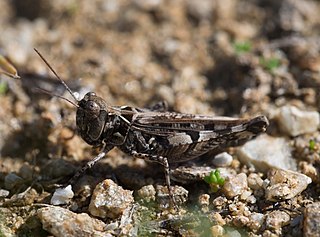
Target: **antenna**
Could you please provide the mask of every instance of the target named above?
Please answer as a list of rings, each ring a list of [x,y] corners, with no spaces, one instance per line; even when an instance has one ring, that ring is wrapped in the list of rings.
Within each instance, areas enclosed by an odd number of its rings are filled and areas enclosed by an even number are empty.
[[[71,95],[75,100],[76,101],[78,101],[75,95],[74,95],[72,91],[68,86],[59,76],[47,61],[35,47],[34,49],[35,51],[45,63],[49,68],[51,71],[56,77],[64,86]],[[58,96],[58,97],[62,98],[59,96]]]
[[[36,87],[33,89],[38,90],[46,94],[57,97],[66,101],[78,108],[79,108],[79,105],[78,105],[72,101],[67,98],[66,98],[62,96],[51,92],[42,88]]]

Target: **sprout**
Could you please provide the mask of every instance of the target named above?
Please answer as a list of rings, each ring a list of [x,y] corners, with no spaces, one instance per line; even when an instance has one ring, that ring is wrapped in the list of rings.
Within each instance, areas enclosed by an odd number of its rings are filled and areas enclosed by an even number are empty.
[[[238,54],[247,53],[251,51],[252,47],[252,46],[251,42],[247,42],[249,41],[245,42],[235,42],[233,45],[233,47],[237,55]]]
[[[224,178],[220,176],[220,172],[218,169],[214,171],[211,171],[209,175],[204,177],[204,181],[210,185],[211,189],[213,192],[217,192],[224,184],[225,180]]]
[[[316,144],[315,140],[312,140],[312,138],[309,142],[309,149],[310,151],[314,151],[315,150],[315,146]]]
[[[269,71],[272,72],[279,67],[281,63],[280,59],[274,57],[270,58],[266,58],[262,57],[260,59],[260,64]]]

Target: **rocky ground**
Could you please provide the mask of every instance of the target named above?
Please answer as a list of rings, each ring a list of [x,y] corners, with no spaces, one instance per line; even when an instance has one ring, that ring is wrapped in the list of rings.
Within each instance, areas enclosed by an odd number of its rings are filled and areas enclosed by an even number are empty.
[[[51,1],[39,0],[2,0],[0,4],[0,69],[8,72],[4,58],[14,66],[21,78],[13,79],[4,74],[0,75],[0,218],[1,236],[245,236],[320,236],[320,135],[319,131],[320,41],[320,1],[302,0],[265,1],[231,0],[218,1],[206,0],[94,0],[90,1],[62,0]],[[240,147],[227,149],[224,153],[209,154],[194,161],[172,166],[171,177],[178,210],[170,208],[162,167],[132,158],[115,149],[84,175],[71,187],[56,190],[59,184],[65,184],[76,171],[99,152],[75,135],[75,108],[72,104],[36,89],[40,88],[73,99],[32,48],[37,48],[81,99],[87,91],[93,91],[105,99],[109,105],[124,105],[147,107],[159,101],[167,101],[170,109],[177,112],[249,118],[258,115],[266,115],[270,123],[266,133]]]

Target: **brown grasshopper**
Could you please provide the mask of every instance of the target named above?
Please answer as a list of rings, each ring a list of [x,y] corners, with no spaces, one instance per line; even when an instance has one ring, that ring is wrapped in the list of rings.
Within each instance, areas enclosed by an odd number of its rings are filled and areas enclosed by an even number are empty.
[[[116,147],[133,157],[159,163],[164,167],[166,184],[171,199],[174,205],[174,198],[170,187],[169,164],[187,161],[196,158],[217,148],[224,148],[242,144],[265,131],[269,123],[265,116],[260,116],[250,119],[240,119],[224,117],[218,117],[170,112],[166,112],[166,107],[164,103],[160,104],[148,109],[144,109],[126,106],[117,107],[108,105],[103,98],[99,97],[93,92],[88,92],[81,101],[77,99],[71,90],[66,84],[57,74],[42,55],[35,49],[38,54],[64,86],[75,100],[75,103],[63,97],[57,96],[68,101],[77,107],[76,120],[77,131],[85,142],[93,146],[101,148],[101,152],[76,173],[69,183],[73,183],[84,171],[88,169],[105,156],[112,149]]]

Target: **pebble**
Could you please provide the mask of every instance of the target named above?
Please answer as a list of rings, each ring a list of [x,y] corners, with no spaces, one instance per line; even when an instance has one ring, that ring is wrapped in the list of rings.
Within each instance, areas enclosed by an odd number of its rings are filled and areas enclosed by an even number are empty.
[[[210,228],[211,232],[211,236],[216,236],[216,237],[220,236],[224,236],[225,232],[224,228],[221,226],[219,225],[215,225]]]
[[[210,203],[210,195],[208,194],[201,194],[198,199],[198,202],[200,206],[208,206]]]
[[[9,174],[5,176],[4,180],[4,184],[5,188],[9,190],[13,189],[16,185],[22,184],[25,181],[22,178],[14,173],[9,173]]]
[[[69,203],[70,200],[74,197],[74,193],[73,193],[71,185],[68,185],[68,186],[64,188],[60,188],[56,189],[50,201],[51,204],[54,205],[61,205]]]
[[[202,181],[204,177],[209,175],[211,171],[215,170],[215,167],[207,166],[192,166],[190,167],[180,166],[170,171],[170,175],[172,179],[173,180],[184,184],[191,183],[197,181]],[[230,177],[236,175],[236,173],[234,169],[228,168],[219,168],[220,174],[221,177],[225,178]]]
[[[268,178],[270,182],[265,189],[265,196],[268,201],[278,201],[290,199],[296,196],[306,189],[308,185],[312,182],[311,178],[303,174],[297,172],[286,170],[277,169],[273,169],[268,172]]]
[[[215,209],[219,210],[223,210],[221,209],[226,205],[228,200],[226,199],[228,198],[220,196],[216,198],[212,201],[212,203]]]
[[[257,174],[256,173],[253,173],[249,174],[249,175],[247,179],[248,183],[248,185],[250,188],[250,189],[254,190],[258,190],[262,188],[263,188],[263,181],[261,177]]]
[[[294,106],[284,106],[280,108],[280,111],[277,117],[278,122],[281,130],[282,130],[287,134],[291,136],[295,136],[303,134],[310,133],[317,131],[318,127],[319,127],[320,121],[319,113],[316,111],[303,111]]]
[[[314,202],[316,203],[309,204],[304,210],[304,216],[303,227],[304,237],[320,237],[320,202]]]
[[[130,208],[134,200],[132,195],[132,191],[126,190],[119,186],[110,179],[106,179],[97,185],[93,193],[90,203],[89,207],[89,211],[91,215],[103,218],[109,217],[108,218],[114,219],[122,215],[127,208]]]
[[[9,191],[4,189],[0,189],[0,198],[4,198],[8,196],[9,196],[10,192]]]
[[[62,237],[85,236],[93,236],[98,237],[109,236],[104,231],[105,223],[97,219],[91,217],[85,213],[77,214],[70,211],[64,208],[51,206],[42,208],[37,211],[37,215],[41,222],[44,229],[56,237]]]
[[[187,9],[189,14],[199,20],[208,19],[213,16],[214,13],[215,1],[207,0],[195,1],[191,0],[187,0],[186,3]]]
[[[223,226],[226,225],[226,221],[219,212],[211,212],[210,214],[209,212],[209,217],[212,222],[217,225]]]
[[[139,7],[144,10],[148,11],[148,10],[150,11],[156,9],[162,4],[162,0],[134,0],[135,5]]]
[[[34,167],[33,167],[29,164],[25,162],[22,166],[19,171],[19,175],[25,180],[31,180],[33,178],[34,172]]]
[[[18,206],[22,207],[24,206],[31,205],[35,201],[39,194],[37,192],[34,188],[29,187],[24,191],[23,192],[12,195],[9,200],[6,200],[3,204],[3,206],[10,207],[14,206]]]
[[[170,176],[172,179],[173,180],[182,183],[189,183],[191,182],[203,180],[204,177],[209,175],[212,170],[214,169],[213,167],[205,166],[192,166],[190,167],[180,166],[176,168],[171,170],[170,172]]]
[[[253,230],[259,230],[262,226],[264,222],[265,218],[264,214],[260,213],[251,213],[251,215],[249,217],[249,222],[247,226],[249,226],[247,227]]]
[[[320,181],[320,172],[314,165],[304,161],[300,161],[302,162],[299,162],[299,167],[302,173],[306,175],[312,179],[312,182],[318,183],[319,185]]]
[[[50,161],[43,170],[46,173],[42,174],[46,177],[55,178],[59,178],[72,175],[76,170],[76,167],[68,162],[62,159],[55,159],[51,161]]]
[[[266,219],[265,224],[267,229],[272,230],[278,230],[284,226],[289,224],[290,220],[290,216],[287,212],[283,211],[275,210],[277,211],[273,211],[267,214],[266,215]]]
[[[295,161],[291,155],[291,149],[286,139],[282,138],[275,138],[268,135],[264,134],[255,139],[248,142],[241,147],[237,149],[238,155],[241,162],[248,165],[253,164],[256,168],[256,169],[266,173],[270,168],[277,168],[289,170],[297,170],[297,166]]]
[[[226,152],[222,152],[224,153],[217,154],[211,162],[214,165],[218,167],[223,167],[230,166],[233,160],[233,157],[229,154]]]
[[[241,215],[239,216],[234,216],[232,220],[233,225],[237,227],[242,227],[246,226],[249,221],[249,218],[245,216]]]
[[[159,208],[164,209],[166,209],[170,207],[171,201],[169,196],[168,189],[166,186],[158,185],[156,187],[156,200],[159,206]],[[187,190],[180,186],[174,185],[176,186],[171,186],[172,192],[174,196],[175,201],[177,205],[180,205],[184,203],[188,200],[188,190]]]
[[[146,185],[148,186],[143,186],[142,188],[137,191],[138,196],[146,201],[146,202],[155,201],[156,190],[155,189],[153,185]]]
[[[231,177],[225,181],[225,183],[222,189],[223,193],[229,198],[233,198],[242,194],[248,187],[247,179],[247,175],[245,173],[241,173],[237,175],[232,177]]]

